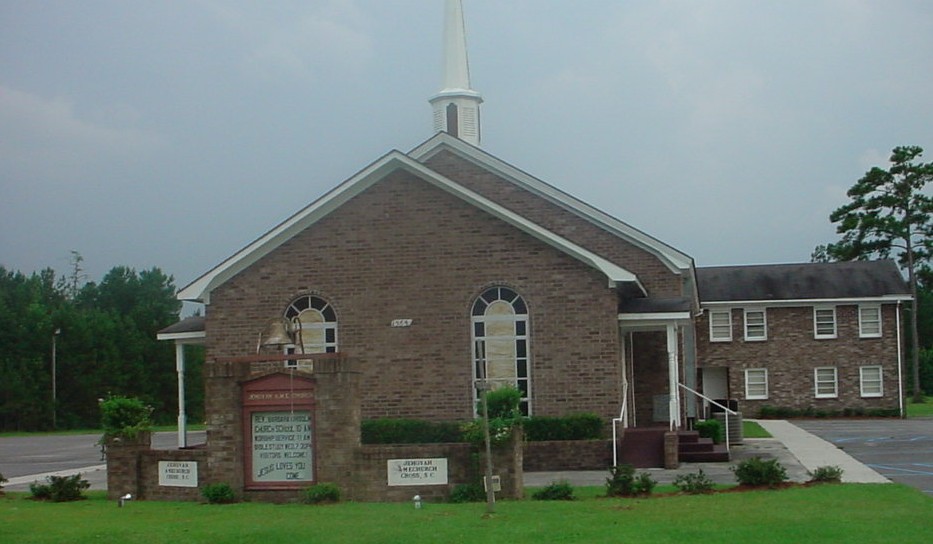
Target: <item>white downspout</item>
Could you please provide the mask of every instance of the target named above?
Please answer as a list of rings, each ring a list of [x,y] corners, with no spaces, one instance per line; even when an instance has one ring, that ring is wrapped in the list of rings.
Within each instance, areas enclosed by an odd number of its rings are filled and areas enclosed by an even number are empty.
[[[902,369],[903,365],[902,354],[901,323],[900,324],[901,308],[901,301],[897,301],[896,312],[897,344],[897,361],[898,383],[898,394],[900,417],[905,418],[905,409],[903,391]]]

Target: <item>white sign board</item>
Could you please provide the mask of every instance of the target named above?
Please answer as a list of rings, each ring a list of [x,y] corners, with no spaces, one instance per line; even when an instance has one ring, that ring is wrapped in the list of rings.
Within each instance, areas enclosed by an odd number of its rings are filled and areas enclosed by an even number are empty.
[[[299,482],[312,480],[312,452],[310,411],[252,412],[252,477],[255,482]]]
[[[422,459],[391,459],[387,461],[387,482],[389,486],[410,486],[433,485],[444,485],[448,483],[448,464],[446,458],[424,458]]]
[[[159,486],[186,487],[198,487],[198,470],[196,461],[159,461],[158,465],[159,481]]]

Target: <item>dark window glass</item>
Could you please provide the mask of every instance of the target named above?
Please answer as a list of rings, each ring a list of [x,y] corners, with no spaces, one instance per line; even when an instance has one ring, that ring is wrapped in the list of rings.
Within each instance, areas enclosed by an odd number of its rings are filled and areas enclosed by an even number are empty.
[[[336,347],[330,346],[326,348],[326,353],[336,353]]]
[[[523,379],[518,381],[518,388],[521,392],[522,393],[522,397],[527,397],[528,395],[528,381]]]
[[[516,297],[517,299],[517,294],[513,290],[506,288],[500,288],[500,299],[511,303]]]
[[[524,340],[517,340],[516,342],[517,358],[527,358],[527,342]]]
[[[328,305],[322,310],[322,314],[326,322],[332,322],[336,321],[336,316],[334,311],[332,307]]]
[[[325,328],[325,341],[328,343],[333,343],[336,341],[335,338],[335,330],[331,328],[327,328],[326,330]]]
[[[526,334],[526,322],[524,321],[517,321],[515,325],[516,325],[516,335],[521,336],[527,335]]]
[[[477,337],[483,337],[484,335],[484,323],[480,322],[476,322],[475,324],[474,322],[474,335]]]
[[[521,378],[525,378],[528,376],[527,371],[527,360],[523,359],[519,359],[517,362],[517,376]]]
[[[481,299],[478,299],[473,307],[472,316],[480,316],[484,315],[486,307],[487,307],[487,303]]]
[[[527,314],[527,309],[525,304],[522,298],[519,297],[513,302],[513,306],[516,314]]]

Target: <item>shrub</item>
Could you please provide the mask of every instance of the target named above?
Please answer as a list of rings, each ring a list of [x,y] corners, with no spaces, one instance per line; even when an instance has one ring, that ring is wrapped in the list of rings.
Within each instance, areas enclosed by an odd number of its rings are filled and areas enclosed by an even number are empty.
[[[150,416],[152,411],[151,407],[146,405],[140,399],[118,396],[111,396],[100,403],[101,415],[101,422],[105,437],[118,437],[135,438],[139,432],[149,430],[151,426]]]
[[[763,460],[758,457],[754,457],[741,462],[732,469],[739,483],[743,485],[758,487],[766,486],[770,487],[774,487],[788,480],[785,468],[775,459]]]
[[[723,425],[717,420],[713,419],[709,419],[696,422],[694,428],[698,432],[700,437],[712,439],[714,443],[719,443],[723,442]]]
[[[844,470],[837,466],[822,466],[817,468],[813,471],[808,471],[808,475],[810,476],[810,482],[825,483],[840,483]]]
[[[635,468],[629,464],[621,464],[610,468],[610,475],[606,480],[606,494],[611,497],[628,496],[632,496],[634,492]]]
[[[707,494],[712,492],[714,488],[714,483],[700,468],[697,473],[680,475],[676,477],[673,483],[681,492],[692,495],[701,494]]]
[[[449,496],[449,502],[454,503],[483,502],[486,498],[486,493],[481,483],[474,483],[470,484],[459,484],[454,487]]]
[[[465,440],[459,424],[450,422],[431,422],[418,420],[383,418],[363,421],[361,425],[361,441],[365,444],[409,444],[432,443],[463,442]]]
[[[519,408],[522,394],[519,390],[512,386],[504,386],[486,392],[486,402],[488,406],[490,419],[496,419],[517,420],[522,416]],[[478,402],[477,413],[481,418],[483,414],[483,409],[482,402]]]
[[[545,487],[533,493],[532,498],[535,500],[574,500],[573,489],[571,485],[566,480],[562,480],[557,482],[553,482]]]
[[[533,416],[526,419],[523,424],[527,441],[574,440],[601,439],[604,425],[601,418],[595,414],[589,413],[582,413],[559,417]]]
[[[320,483],[308,487],[305,491],[305,502],[311,504],[332,503],[339,502],[340,496],[340,489],[335,483]]]
[[[652,478],[649,472],[641,472],[636,478],[633,485],[633,489],[636,495],[641,496],[646,496],[651,495],[658,482]]]
[[[33,499],[38,500],[48,500],[54,502],[64,502],[80,500],[84,499],[83,491],[87,490],[90,486],[89,481],[81,479],[81,474],[75,474],[71,476],[49,476],[46,478],[47,484],[41,484],[35,481],[30,486],[30,492]]]
[[[2,494],[3,484],[9,481],[4,477],[2,473],[0,473],[0,494]]]
[[[202,488],[201,493],[207,502],[211,504],[226,504],[236,502],[236,497],[233,490],[229,484],[225,483],[215,483],[206,485]]]

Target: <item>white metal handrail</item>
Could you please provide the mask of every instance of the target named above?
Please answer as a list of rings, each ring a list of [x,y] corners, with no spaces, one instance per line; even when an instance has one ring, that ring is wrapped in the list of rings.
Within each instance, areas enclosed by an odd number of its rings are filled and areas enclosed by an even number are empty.
[[[738,412],[734,411],[710,398],[700,393],[681,383],[678,383],[679,387],[701,398],[722,409],[725,413],[725,443],[727,451],[730,450],[729,431],[729,415],[737,416]]]
[[[623,382],[623,400],[619,417],[612,419],[613,454],[613,466],[617,466],[618,454],[618,444],[616,427],[617,423],[621,422],[623,426],[623,429],[628,427],[627,418],[628,382]]]

